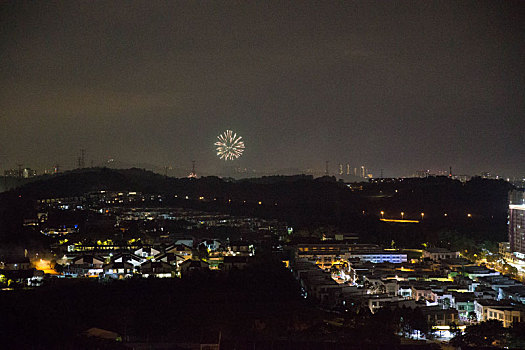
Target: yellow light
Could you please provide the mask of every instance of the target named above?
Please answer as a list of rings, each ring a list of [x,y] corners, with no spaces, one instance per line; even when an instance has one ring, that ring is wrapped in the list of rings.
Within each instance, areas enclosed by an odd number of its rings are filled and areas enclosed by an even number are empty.
[[[467,215],[469,218],[472,217],[472,216],[469,212]]]
[[[260,205],[263,203],[260,201],[257,203]]]
[[[57,273],[51,266],[51,262],[48,260],[39,259],[41,260],[33,262],[35,269],[43,271],[44,273],[51,274],[57,274]]]
[[[383,218],[379,220],[381,221],[388,222],[406,223],[418,223],[421,221],[417,220],[413,220],[397,219],[383,219]]]

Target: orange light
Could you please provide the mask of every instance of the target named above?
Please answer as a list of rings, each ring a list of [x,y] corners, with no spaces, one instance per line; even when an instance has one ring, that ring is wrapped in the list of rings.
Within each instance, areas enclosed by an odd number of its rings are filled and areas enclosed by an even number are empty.
[[[397,219],[380,219],[380,221],[389,222],[406,223],[418,223],[421,221],[417,220],[413,220]]]

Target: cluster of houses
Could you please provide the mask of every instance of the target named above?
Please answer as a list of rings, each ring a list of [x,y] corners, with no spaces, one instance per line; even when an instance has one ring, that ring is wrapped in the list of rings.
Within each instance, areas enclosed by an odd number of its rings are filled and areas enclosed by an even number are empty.
[[[251,217],[238,217],[221,213],[212,213],[183,208],[159,207],[158,203],[167,199],[162,196],[133,192],[98,191],[75,197],[42,199],[37,202],[33,216],[26,218],[23,223],[44,235],[55,238],[48,251],[38,251],[49,258],[51,253],[56,264],[57,275],[70,278],[93,277],[120,279],[133,276],[166,278],[179,277],[197,270],[226,270],[246,267],[255,253],[255,247],[269,247],[277,237],[286,236],[291,232],[286,224],[276,220],[269,220]],[[39,267],[32,264],[26,269],[12,265],[9,275],[17,276],[38,274]],[[214,199],[199,197],[191,198],[185,195],[180,198],[186,200],[209,201]],[[36,259],[36,251],[28,255],[32,261]],[[18,283],[29,284],[28,280],[17,278]],[[91,238],[89,232],[99,232],[96,238]],[[103,241],[95,239],[105,237]]]
[[[150,278],[170,278],[187,276],[199,272],[214,270],[228,271],[232,269],[244,269],[255,257],[255,244],[246,241],[226,242],[215,240],[194,241],[190,239],[184,239],[168,244],[143,245],[139,243],[117,245],[109,244],[71,245],[66,244],[55,247],[58,258],[54,266],[49,266],[49,260],[45,267],[39,266],[39,260],[31,261],[27,256],[7,257],[0,257],[0,285],[6,285],[8,281],[12,281],[19,285],[34,286],[40,286],[46,276],[57,278],[87,278],[94,277],[102,279],[121,279],[133,277]]]
[[[227,244],[214,240],[206,240],[194,245],[193,240],[179,240],[169,245],[111,246],[106,245],[90,247],[95,249],[86,249],[86,246],[66,252],[58,262],[63,266],[62,275],[69,277],[100,277],[117,279],[128,278],[134,276],[164,278],[181,277],[199,270],[227,270],[233,268],[243,268],[249,263],[255,252],[253,244],[246,242],[232,242]]]
[[[101,215],[98,219],[102,223],[110,223],[116,227],[125,230],[130,223],[136,223],[137,221],[148,222],[150,227],[144,230],[166,234],[170,233],[170,222],[184,221],[184,230],[215,227],[221,226],[238,228],[241,234],[252,233],[256,231],[260,234],[271,232],[277,234],[283,234],[287,232],[288,228],[285,223],[272,219],[263,219],[251,217],[236,217],[228,214],[208,212],[182,208],[162,208],[157,205],[166,200],[165,196],[148,194],[132,191],[123,192],[107,191],[95,191],[76,197],[52,198],[38,200],[36,208],[37,213],[35,217],[29,217],[25,219],[24,225],[38,227],[43,235],[63,237],[78,232],[79,222],[75,224],[52,223],[48,222],[49,212],[54,210],[71,211],[92,211]],[[187,200],[210,201],[210,198],[181,196]],[[147,204],[155,204],[150,208],[143,206]],[[140,203],[140,208],[132,205]]]
[[[373,314],[382,307],[397,308],[407,307],[414,308],[419,307],[431,325],[439,327],[447,326],[453,323],[462,325],[494,319],[502,321],[505,328],[525,319],[525,287],[522,283],[483,266],[479,266],[459,256],[459,252],[453,252],[438,248],[419,251],[419,259],[410,258],[404,251],[384,250],[369,244],[323,242],[318,244],[299,244],[295,246],[290,268],[296,278],[300,283],[305,297],[309,296],[315,299],[326,308],[339,309],[348,309],[352,307],[367,307]]]
[[[11,283],[15,281],[23,283],[24,285],[33,286],[37,286],[41,285],[44,277],[44,272],[36,269],[27,257],[2,257],[0,260],[0,286],[5,287],[11,287]]]

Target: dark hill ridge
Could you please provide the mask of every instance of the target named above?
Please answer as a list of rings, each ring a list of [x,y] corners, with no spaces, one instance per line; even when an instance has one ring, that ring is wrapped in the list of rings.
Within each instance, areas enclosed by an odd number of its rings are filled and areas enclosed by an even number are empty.
[[[176,194],[192,196],[220,197],[231,196],[246,200],[246,197],[259,196],[258,201],[264,198],[269,199],[268,192],[271,188],[276,187],[278,192],[274,196],[277,201],[281,191],[290,192],[286,190],[295,187],[307,187],[314,192],[318,190],[329,191],[330,188],[345,191],[346,186],[328,177],[315,179],[311,176],[302,175],[294,176],[271,176],[259,178],[238,180],[225,180],[213,176],[196,179],[166,177],[150,171],[135,168],[127,169],[91,168],[87,169],[79,169],[51,176],[44,176],[39,180],[21,186],[9,192],[32,199],[53,198],[79,196],[89,192],[102,190],[113,191],[135,191],[144,193],[163,194]]]
[[[45,177],[7,192],[0,193],[0,230],[15,232],[25,217],[30,217],[36,199],[79,196],[89,192],[101,190],[116,191],[135,191],[150,194],[160,194],[164,196],[163,202],[144,204],[191,208],[207,211],[225,212],[230,214],[279,219],[290,224],[295,228],[332,225],[346,232],[364,233],[372,238],[386,237],[395,230],[401,237],[395,238],[396,242],[411,234],[415,237],[444,228],[453,230],[464,228],[470,232],[484,232],[483,236],[497,240],[504,240],[506,229],[507,195],[512,186],[505,181],[474,179],[464,184],[448,178],[404,179],[381,183],[363,183],[362,191],[352,191],[344,184],[330,177],[314,178],[305,175],[291,176],[272,176],[255,179],[229,180],[213,177],[195,179],[166,177],[152,172],[136,168],[119,170],[103,168],[88,168]],[[385,212],[385,217],[398,218],[401,211],[405,212],[405,218],[420,218],[421,211],[426,214],[422,225],[403,226],[378,222],[380,210]],[[466,213],[471,213],[473,218],[467,218]]]
[[[215,177],[207,177],[196,179],[180,178],[171,178],[140,169],[130,169],[118,170],[103,168],[92,168],[72,171],[53,176],[49,176],[7,192],[0,194],[0,200],[5,203],[19,203],[46,198],[55,198],[79,196],[89,192],[101,190],[116,191],[134,191],[151,194],[161,194],[165,196],[164,205],[170,206],[191,207],[211,211],[222,211],[240,215],[248,215],[286,219],[293,222],[335,222],[341,219],[341,205],[346,202],[345,209],[351,211],[357,198],[345,185],[329,177],[314,179],[309,176],[278,176],[236,181],[228,181]],[[185,200],[186,195],[191,200]],[[201,197],[205,199],[196,200]]]
[[[89,192],[101,190],[122,191],[133,190],[135,187],[139,191],[148,193],[153,192],[159,192],[160,187],[165,186],[165,178],[158,174],[140,169],[131,169],[115,170],[107,168],[90,168],[88,169],[79,169],[62,173],[57,175],[45,176],[40,180],[24,185],[12,191],[32,199],[53,198],[68,197],[79,196]]]

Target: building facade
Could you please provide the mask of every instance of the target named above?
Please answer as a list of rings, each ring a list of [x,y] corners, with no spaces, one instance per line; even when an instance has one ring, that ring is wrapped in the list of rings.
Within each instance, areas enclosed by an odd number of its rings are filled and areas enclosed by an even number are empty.
[[[511,191],[509,194],[509,240],[511,252],[525,253],[525,191]]]

